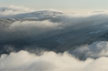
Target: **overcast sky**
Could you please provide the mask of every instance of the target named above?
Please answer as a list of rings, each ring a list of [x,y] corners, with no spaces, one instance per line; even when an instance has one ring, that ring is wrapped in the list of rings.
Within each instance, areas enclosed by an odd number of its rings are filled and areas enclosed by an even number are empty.
[[[39,9],[72,9],[70,10],[75,9],[77,9],[75,10],[80,9],[91,9],[89,10],[94,9],[108,9],[108,0],[0,0],[0,5],[3,6],[13,5],[22,6],[34,8]]]

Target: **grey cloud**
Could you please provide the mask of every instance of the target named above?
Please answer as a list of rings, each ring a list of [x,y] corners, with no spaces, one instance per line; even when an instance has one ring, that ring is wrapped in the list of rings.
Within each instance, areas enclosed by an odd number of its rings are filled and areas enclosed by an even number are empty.
[[[106,14],[94,14],[87,16],[70,16],[60,12],[52,11],[48,10],[45,10],[41,11],[27,13],[23,13],[15,15],[4,17],[0,18],[0,33],[1,33],[0,37],[1,37],[0,41],[0,45],[2,50],[0,53],[3,53],[8,51],[10,50],[6,50],[6,47],[4,49],[4,46],[14,46],[12,48],[10,47],[9,49],[13,49],[17,51],[22,50],[29,49],[33,50],[38,48],[41,49],[50,50],[58,52],[62,52],[67,51],[71,49],[74,49],[79,46],[82,45],[89,44],[87,45],[94,43],[92,42],[101,41],[107,41],[108,39],[107,40],[108,22],[108,15]]]

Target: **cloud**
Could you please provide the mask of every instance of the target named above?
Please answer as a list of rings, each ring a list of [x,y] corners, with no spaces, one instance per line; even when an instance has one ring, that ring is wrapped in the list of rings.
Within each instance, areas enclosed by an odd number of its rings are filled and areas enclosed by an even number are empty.
[[[0,17],[3,16],[14,15],[24,13],[36,11],[34,10],[29,8],[17,6],[11,5],[7,7],[0,7]]]
[[[104,57],[108,57],[108,42],[106,41],[99,41],[92,43],[92,44],[79,47],[74,50],[70,50],[71,53],[77,57],[82,59],[91,58],[95,58]]]
[[[108,67],[107,69],[108,63],[108,43],[107,38],[108,24],[108,16],[106,13],[98,14],[92,14],[84,16],[75,16],[71,16],[58,12],[46,10],[42,11],[41,11],[26,13],[21,13],[17,15],[16,14],[11,16],[1,17],[0,20],[0,55],[1,53],[0,62],[0,71],[104,71],[108,71]],[[12,12],[16,12],[18,10],[12,10]],[[8,14],[8,13],[3,11],[3,13],[4,13]],[[80,60],[82,59],[83,61]]]
[[[34,34],[38,34],[38,32],[41,33],[45,31],[52,30],[50,29],[55,29],[56,25],[57,26],[59,25],[57,23],[53,23],[48,21],[41,21],[43,22],[39,21],[27,21],[21,22],[22,21],[17,21],[13,23],[8,27],[8,31],[9,29],[11,33],[13,31],[18,32],[18,31],[22,32],[20,31],[25,32],[33,32],[34,29],[36,33]]]
[[[5,35],[0,37],[4,38],[3,39],[2,41],[5,41],[12,40],[25,38],[25,39],[29,37],[33,37],[34,38],[39,35],[42,34],[49,32],[53,30],[56,30],[60,28],[55,28],[60,25],[57,23],[53,23],[49,21],[21,21],[23,22],[19,21],[15,21],[14,23],[6,25],[4,28],[2,24],[1,26],[2,26],[0,33],[1,31],[2,35]],[[6,34],[9,36],[5,36]]]
[[[106,14],[94,14],[87,16],[71,16],[64,14],[60,12],[57,12],[49,10],[42,10],[44,11],[39,11],[26,13],[22,13],[17,15],[8,16],[6,17],[0,18],[0,38],[0,43],[1,49],[2,51],[0,52],[1,54],[5,52],[9,53],[12,51],[7,52],[8,48],[4,46],[13,46],[12,49],[11,47],[8,49],[10,49],[17,51],[28,49],[30,50],[31,49],[33,50],[38,48],[43,49],[55,51],[60,52],[70,51],[69,50],[79,46],[82,45],[89,45],[93,43],[93,42],[100,41],[107,41],[108,39],[107,40],[108,22],[108,15]]]
[[[86,61],[82,61],[78,60],[69,54],[67,53],[59,54],[52,52],[45,52],[41,55],[40,56],[30,53],[26,51],[21,51],[17,53],[11,53],[8,55],[3,54],[0,59],[0,71],[68,71],[66,70],[71,71],[88,71],[86,70],[91,71],[103,71],[101,70],[107,71],[108,69],[107,67],[108,59],[107,57],[102,57],[98,59],[94,60],[95,59],[87,59]]]

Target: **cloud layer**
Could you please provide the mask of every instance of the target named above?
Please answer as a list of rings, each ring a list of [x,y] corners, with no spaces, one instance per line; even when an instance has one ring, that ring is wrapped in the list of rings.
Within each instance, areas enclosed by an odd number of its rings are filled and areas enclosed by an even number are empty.
[[[88,45],[93,43],[97,41],[107,41],[108,39],[107,40],[108,22],[108,16],[106,13],[100,14],[94,14],[83,16],[68,15],[60,12],[49,10],[42,10],[44,11],[39,11],[26,13],[22,13],[9,16],[3,17],[0,18],[0,38],[0,46],[2,51],[0,51],[1,55],[3,53],[10,53],[12,49],[13,50],[18,51],[27,49],[32,50],[39,48],[40,49],[50,50],[58,52],[62,52],[69,51],[71,48],[72,50],[75,49],[77,47],[84,45]],[[13,46],[11,47],[6,47],[8,46]]]
[[[108,67],[108,58],[106,57],[102,57],[95,60],[93,59],[87,59],[86,61],[82,61],[78,60],[69,54],[68,53],[58,54],[57,54],[53,52],[45,52],[41,55],[40,56],[33,54],[30,53],[26,51],[21,51],[17,53],[12,53],[9,55],[5,55],[5,54],[1,56],[0,61],[0,71],[74,71],[72,70],[77,71],[104,71],[102,70],[106,71],[108,70],[107,65]]]
[[[77,57],[82,59],[91,58],[97,58],[104,57],[108,57],[108,42],[106,41],[97,41],[99,42],[95,42],[89,45],[82,46],[77,48],[74,50],[70,50],[70,53]]]
[[[0,20],[0,55],[1,53],[0,62],[0,71],[108,71],[108,67],[107,69],[108,63],[108,24],[108,14],[106,13],[97,13],[98,11],[92,13],[88,15],[78,15],[74,14],[68,15],[60,12],[49,10],[47,10],[32,12],[28,9],[17,8],[13,6],[10,7],[12,8],[0,8],[1,15]]]

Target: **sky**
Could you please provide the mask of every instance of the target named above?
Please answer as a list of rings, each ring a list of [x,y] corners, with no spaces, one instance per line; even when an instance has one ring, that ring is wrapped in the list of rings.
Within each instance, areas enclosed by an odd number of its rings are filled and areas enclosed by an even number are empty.
[[[93,9],[95,10],[96,9],[108,9],[108,0],[0,0],[0,4],[1,6],[5,6],[14,5],[27,7],[39,9],[68,9],[72,10],[85,9],[91,9],[89,10]]]

